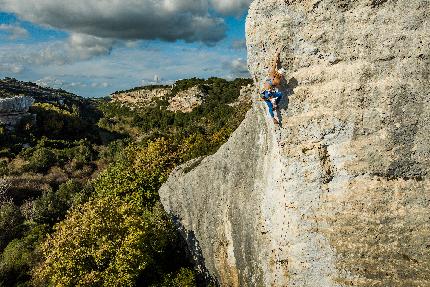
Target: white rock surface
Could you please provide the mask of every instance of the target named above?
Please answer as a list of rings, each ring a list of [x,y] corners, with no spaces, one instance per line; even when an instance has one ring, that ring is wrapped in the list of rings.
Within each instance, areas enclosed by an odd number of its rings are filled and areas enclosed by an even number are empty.
[[[255,0],[251,6],[247,22],[248,61],[250,70],[258,87],[266,75],[269,63],[278,45],[284,46],[280,61],[287,72],[282,91],[289,97],[281,103],[282,128],[275,127],[269,118],[264,103],[255,101],[245,120],[224,146],[215,154],[178,168],[160,190],[160,197],[167,211],[173,214],[180,224],[198,263],[217,279],[222,286],[309,286],[316,287],[351,286],[430,286],[430,171],[429,30],[430,2],[425,0],[398,1],[370,0],[349,1],[339,0]]]
[[[4,98],[0,98],[0,114],[21,113],[29,112],[28,111],[29,109],[34,102],[34,99],[30,97],[24,96],[14,96],[16,97]]]
[[[33,98],[25,96],[14,96],[16,97],[2,98],[0,100],[0,123],[4,125],[9,129],[11,129],[21,121],[24,116],[29,115],[28,111],[31,106],[34,102]]]
[[[171,88],[155,88],[151,89],[141,89],[134,91],[120,93],[112,95],[112,100],[116,102],[125,103],[129,105],[134,106],[143,107],[149,105],[156,100],[165,97],[171,93]]]
[[[174,112],[178,112],[178,111],[186,113],[191,112],[195,108],[199,106],[203,103],[203,99],[206,95],[201,90],[198,86],[196,86],[186,90],[178,92],[175,96],[169,99],[169,105],[167,109]]]

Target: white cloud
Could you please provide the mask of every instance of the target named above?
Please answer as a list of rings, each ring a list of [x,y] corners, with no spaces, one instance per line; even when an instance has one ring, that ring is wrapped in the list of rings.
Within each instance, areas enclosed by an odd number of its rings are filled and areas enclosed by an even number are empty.
[[[23,72],[24,68],[23,66],[19,64],[9,63],[0,63],[0,72],[9,73],[18,74],[22,72]]]
[[[18,77],[23,80],[37,81],[41,84],[64,89],[82,96],[105,96],[117,90],[125,90],[137,86],[149,84],[154,84],[154,75],[158,75],[160,84],[170,84],[176,80],[194,77],[206,78],[214,76],[218,77],[231,78],[238,76],[244,77],[248,76],[245,59],[247,51],[241,50],[234,50],[224,45],[209,47],[202,45],[186,45],[182,43],[164,43],[150,41],[141,43],[136,48],[131,48],[126,45],[117,44],[108,57],[93,57],[83,61],[72,61],[73,56],[76,59],[85,57],[79,53],[80,49],[69,48],[71,39],[64,42],[58,41],[54,43],[48,42],[29,45],[10,43],[0,45],[0,63],[10,65],[14,64],[25,68]],[[4,72],[0,71],[0,77],[10,76],[11,72]],[[75,45],[79,45],[79,41],[74,41]],[[109,51],[102,49],[97,49],[97,51]],[[146,46],[142,49],[141,44]]]
[[[233,15],[238,16],[245,12],[249,7],[249,6],[253,0],[211,0],[213,7],[218,11],[224,14],[229,15]]]
[[[72,33],[66,41],[58,41],[43,43],[38,43],[31,45],[15,45],[11,44],[7,45],[2,45],[0,48],[0,62],[3,63],[27,65],[31,66],[38,65],[62,65],[69,64],[80,61],[88,60],[97,56],[108,55],[111,53],[113,45],[117,42],[115,40],[102,38],[81,34]]]
[[[233,40],[231,44],[231,48],[237,50],[247,49],[246,48],[246,43],[245,39],[235,39],[237,40]]]
[[[61,88],[64,84],[64,82],[51,76],[48,76],[41,79],[35,81],[36,84],[43,87]]]
[[[67,41],[50,43],[35,52],[16,55],[15,60],[20,63],[43,65],[57,64],[62,65],[78,61],[87,60],[97,56],[110,54],[114,45],[124,45],[130,48],[136,47],[139,40],[151,40],[158,39],[170,42],[180,40],[187,42],[202,42],[208,45],[212,45],[226,37],[226,25],[223,19],[209,12],[213,8],[223,14],[239,15],[248,7],[250,0],[106,0],[81,0],[69,1],[47,0],[0,0],[0,11],[6,11],[16,13],[19,17],[37,24],[69,32],[70,36]],[[9,39],[15,39],[26,36],[28,33],[23,27],[1,24],[0,29],[10,34]],[[232,44],[232,48],[237,49],[243,48],[243,43],[236,42]]]
[[[62,79],[52,76],[47,76],[43,78],[35,81],[36,84],[43,87],[59,88],[69,90],[74,90],[78,89],[87,88],[88,84],[84,82],[80,81],[70,81]]]
[[[8,39],[13,40],[15,40],[28,37],[28,31],[20,26],[7,24],[0,24],[0,31],[6,32],[8,35]]]
[[[111,84],[107,82],[94,82],[89,85],[93,88],[106,88],[111,86]]]
[[[241,77],[246,78],[250,77],[249,71],[247,65],[247,61],[242,58],[238,58],[233,60],[232,61],[224,62],[224,67],[230,71],[230,73],[229,77],[232,78]]]
[[[69,49],[69,54],[74,55],[80,59],[88,59],[94,56],[111,54],[110,53],[115,42],[115,40],[107,38],[101,38],[84,34],[72,33],[68,41],[66,49]]]
[[[210,14],[208,0],[84,0],[67,1],[49,0],[0,0],[0,10],[16,13],[20,17],[31,22],[71,32],[90,35],[101,38],[110,38],[127,40],[148,39],[159,39],[167,41],[183,40],[187,42],[203,42],[212,45],[225,37],[226,27],[223,19]],[[217,6],[221,7],[223,12],[231,9],[222,4]]]

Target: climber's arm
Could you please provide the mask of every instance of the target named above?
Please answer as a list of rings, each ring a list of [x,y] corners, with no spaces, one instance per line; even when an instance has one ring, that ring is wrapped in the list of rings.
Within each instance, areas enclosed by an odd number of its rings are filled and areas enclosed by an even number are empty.
[[[266,101],[266,97],[267,97],[266,91],[262,91],[264,92],[261,92],[258,98],[259,101]]]
[[[279,64],[280,58],[280,53],[281,49],[279,47],[277,50],[274,58],[271,65],[271,69],[269,73],[272,78],[276,75],[277,71],[277,68]]]

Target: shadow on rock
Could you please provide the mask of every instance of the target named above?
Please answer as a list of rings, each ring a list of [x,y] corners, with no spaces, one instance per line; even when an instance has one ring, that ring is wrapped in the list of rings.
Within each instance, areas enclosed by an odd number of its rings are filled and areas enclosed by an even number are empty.
[[[179,218],[173,215],[172,217],[174,224],[177,228],[187,248],[186,249],[188,260],[194,264],[195,268],[198,272],[197,279],[197,286],[220,286],[217,280],[211,275],[209,271],[206,267],[205,262],[200,245],[193,231],[186,230]]]
[[[279,125],[282,129],[283,120],[282,117],[282,113],[279,112],[282,110],[288,110],[289,102],[289,97],[294,94],[294,90],[298,85],[298,80],[293,77],[287,82],[284,78],[283,80],[280,91],[282,92],[284,96],[283,97],[279,104],[279,108],[276,110],[277,116],[279,120]]]

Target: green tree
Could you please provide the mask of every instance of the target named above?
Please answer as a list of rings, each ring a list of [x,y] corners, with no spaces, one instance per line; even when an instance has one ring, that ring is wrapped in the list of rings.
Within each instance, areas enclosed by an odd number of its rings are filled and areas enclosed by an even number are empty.
[[[31,269],[37,261],[39,256],[35,248],[44,237],[47,232],[46,226],[42,225],[36,225],[31,228],[30,233],[19,239],[15,239],[9,243],[3,252],[0,257],[0,286],[29,286],[28,282],[32,278],[30,273]]]
[[[147,146],[141,147],[132,144],[122,152],[115,164],[111,166],[104,172],[100,176],[94,185],[97,193],[103,195],[112,193],[125,196],[134,192],[138,192],[142,194],[144,199],[143,204],[150,205],[155,203],[158,199],[158,189],[167,178],[171,171],[176,165],[178,161],[176,154],[169,142],[165,139],[160,139],[148,143]]]
[[[19,209],[14,203],[10,201],[0,202],[0,251],[4,249],[10,241],[20,236],[24,229],[24,218]]]
[[[57,160],[56,154],[50,149],[45,147],[38,147],[33,153],[29,159],[28,163],[25,167],[26,170],[37,172],[44,172],[48,171],[50,167],[54,166],[56,164]]]
[[[144,208],[140,203],[142,199],[137,196],[133,199],[126,200],[115,195],[99,197],[74,210],[66,219],[55,227],[55,232],[42,246],[42,251],[45,256],[45,261],[34,272],[34,281],[36,285],[44,284],[58,286],[133,286],[140,274],[148,269],[156,269],[157,263],[155,259],[164,252],[171,238],[175,236],[173,228],[160,206],[156,206],[151,209]]]
[[[47,224],[51,226],[64,218],[68,210],[73,206],[87,201],[89,197],[89,185],[84,189],[82,184],[80,182],[73,180],[68,180],[68,181],[60,185],[57,191],[52,191],[44,192],[40,197],[33,201],[32,207],[33,209],[32,220],[41,224]]]

